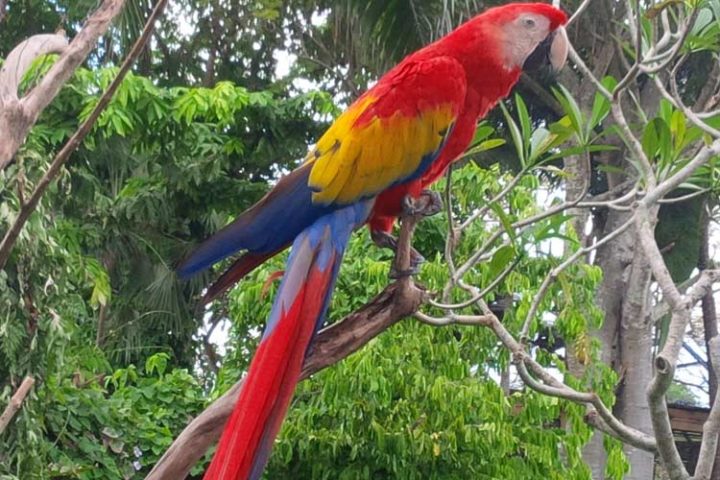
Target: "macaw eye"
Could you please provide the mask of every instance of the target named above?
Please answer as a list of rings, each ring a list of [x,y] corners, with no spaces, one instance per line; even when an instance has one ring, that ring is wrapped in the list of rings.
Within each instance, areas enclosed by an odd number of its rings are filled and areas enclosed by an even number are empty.
[[[523,23],[526,27],[531,28],[535,27],[536,23],[532,18],[525,18],[523,21]]]

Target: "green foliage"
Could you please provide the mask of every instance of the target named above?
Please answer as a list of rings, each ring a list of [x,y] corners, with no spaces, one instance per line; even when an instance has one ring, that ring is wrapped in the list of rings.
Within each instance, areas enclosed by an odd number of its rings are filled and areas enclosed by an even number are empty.
[[[187,251],[263,194],[269,181],[301,159],[323,123],[316,112],[331,113],[334,109],[327,96],[316,92],[291,98],[268,91],[251,91],[224,81],[211,88],[162,88],[146,77],[129,75],[83,145],[43,199],[23,231],[0,278],[0,405],[4,405],[22,376],[32,374],[37,380],[35,391],[0,442],[0,474],[22,478],[142,478],[190,417],[204,407],[205,385],[213,380],[212,369],[197,369],[206,361],[200,352],[198,332],[205,316],[195,310],[196,298],[207,277],[181,283],[172,268]],[[55,153],[94,106],[99,92],[114,78],[116,69],[80,70],[43,115],[12,165],[0,174],[0,234],[13,222],[22,198],[27,198]]]
[[[79,349],[75,347],[72,358],[66,359],[63,370],[49,375],[23,410],[15,428],[3,439],[8,448],[3,449],[4,460],[0,472],[8,478],[47,478],[120,479],[143,478],[169,445],[173,438],[204,405],[204,395],[199,383],[185,370],[176,368],[170,372],[164,371],[170,356],[159,354],[149,357],[144,369],[133,365],[112,372],[100,351],[91,348]],[[7,390],[0,398],[3,403],[7,400]]]

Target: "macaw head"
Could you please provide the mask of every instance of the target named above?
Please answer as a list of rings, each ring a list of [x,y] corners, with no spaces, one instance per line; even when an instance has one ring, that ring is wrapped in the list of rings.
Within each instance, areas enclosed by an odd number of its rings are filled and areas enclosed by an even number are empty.
[[[545,3],[512,3],[490,9],[477,17],[483,29],[490,27],[493,37],[498,39],[499,54],[505,67],[509,70],[520,69],[536,69],[548,64],[556,71],[563,67],[567,58],[569,47],[568,37],[563,26],[567,23],[567,16],[562,10]]]

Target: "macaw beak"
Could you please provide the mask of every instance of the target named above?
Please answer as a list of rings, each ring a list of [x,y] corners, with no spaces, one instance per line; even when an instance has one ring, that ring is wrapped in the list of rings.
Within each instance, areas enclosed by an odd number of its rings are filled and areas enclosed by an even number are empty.
[[[554,31],[539,44],[526,60],[523,65],[523,70],[537,70],[547,65],[551,66],[553,71],[557,72],[561,70],[566,62],[569,50],[569,40],[565,29],[561,26]]]

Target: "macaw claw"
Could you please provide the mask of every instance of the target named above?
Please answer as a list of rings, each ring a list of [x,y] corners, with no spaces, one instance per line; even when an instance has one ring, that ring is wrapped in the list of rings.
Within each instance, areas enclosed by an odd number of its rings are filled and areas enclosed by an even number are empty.
[[[403,214],[407,216],[432,216],[440,212],[443,207],[443,202],[439,193],[432,190],[423,190],[417,198],[413,198],[409,196],[405,197],[402,202]]]

